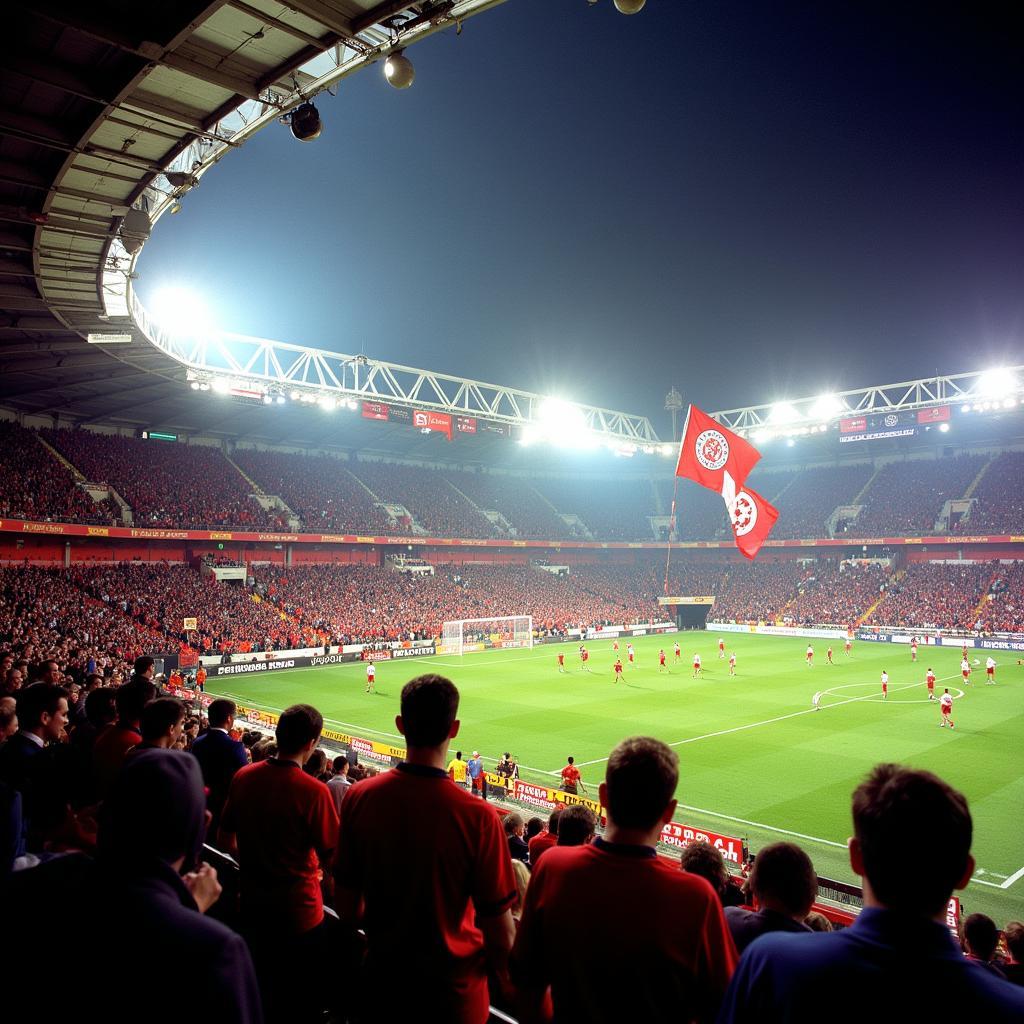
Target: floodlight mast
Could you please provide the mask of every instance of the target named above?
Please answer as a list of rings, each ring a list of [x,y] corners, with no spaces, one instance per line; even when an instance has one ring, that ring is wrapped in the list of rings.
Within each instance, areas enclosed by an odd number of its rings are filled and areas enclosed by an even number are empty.
[[[534,393],[369,358],[365,354],[350,355],[288,343],[211,330],[182,333],[167,329],[150,315],[131,288],[128,308],[138,330],[155,346],[188,369],[188,380],[212,385],[214,381],[229,382],[229,387],[259,389],[265,393],[306,395],[312,399],[363,400],[472,417],[523,428],[546,424],[552,407],[572,414],[578,425],[596,444],[654,446],[660,442],[648,418],[580,403],[567,403]]]

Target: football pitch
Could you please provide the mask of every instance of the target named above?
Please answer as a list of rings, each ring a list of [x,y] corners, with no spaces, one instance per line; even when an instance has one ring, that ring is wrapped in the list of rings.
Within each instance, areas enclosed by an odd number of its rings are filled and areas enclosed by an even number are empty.
[[[316,705],[330,725],[370,739],[399,740],[394,724],[402,685],[416,673],[437,672],[452,678],[461,691],[461,730],[451,749],[479,750],[490,766],[507,750],[516,754],[524,779],[551,784],[569,754],[575,757],[589,792],[595,796],[609,751],[628,735],[652,735],[672,744],[681,759],[678,820],[727,835],[747,837],[753,850],[778,839],[793,839],[809,852],[820,875],[854,882],[845,854],[851,792],[875,762],[894,761],[934,771],[968,796],[974,820],[977,873],[962,898],[966,912],[990,913],[1000,926],[1024,915],[1024,672],[1011,653],[997,655],[996,686],[986,686],[983,664],[974,667],[971,686],[960,685],[960,647],[922,648],[914,665],[906,645],[855,643],[848,659],[839,640],[832,644],[834,665],[826,664],[827,641],[816,641],[813,668],[803,663],[807,640],[725,633],[726,653],[737,653],[737,675],[730,678],[726,661],[718,658],[716,632],[678,633],[683,659],[673,663],[674,635],[636,638],[637,663],[614,685],[612,640],[590,642],[590,672],[582,672],[575,643],[377,663],[377,693],[365,694],[365,671],[362,663],[209,680],[208,689],[272,712],[301,701]],[[924,678],[929,665],[937,674],[936,694],[950,686],[956,730],[941,729],[938,701],[928,702]],[[909,878],[929,850],[916,848],[903,851]],[[879,677],[884,668],[890,676],[888,700],[882,701]],[[702,655],[703,675],[692,679],[693,652]],[[669,672],[659,673],[657,651],[665,647]],[[556,654],[565,653],[566,674],[557,672]],[[820,691],[820,710],[813,709],[812,696]]]

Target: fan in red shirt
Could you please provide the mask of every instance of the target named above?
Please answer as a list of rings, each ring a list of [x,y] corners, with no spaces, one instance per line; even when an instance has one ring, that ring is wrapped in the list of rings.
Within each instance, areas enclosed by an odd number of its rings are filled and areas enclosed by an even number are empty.
[[[568,793],[576,794],[578,785],[586,794],[586,788],[581,779],[581,775],[574,763],[574,757],[570,756],[567,759],[567,765],[561,770],[562,790]]]
[[[535,870],[540,858],[545,851],[557,845],[559,827],[559,818],[564,806],[560,804],[553,808],[550,814],[546,831],[540,832],[530,840],[528,845],[531,870]]]
[[[343,802],[335,867],[336,907],[344,925],[364,927],[367,951],[358,1020],[378,1016],[380,1006],[400,1020],[443,1020],[452,1024],[484,1024],[489,1015],[488,968],[501,977],[515,931],[510,909],[517,897],[508,845],[496,810],[449,783],[444,767],[450,740],[458,733],[458,691],[450,681],[434,674],[414,679],[403,688],[397,725],[408,743],[407,759],[395,769],[351,787]]]
[[[678,757],[664,743],[643,737],[623,741],[610,756],[599,799],[607,809],[608,825],[605,836],[588,845],[550,849],[532,875],[511,961],[511,973],[523,1000],[523,1020],[545,1020],[544,1004],[550,990],[555,1020],[598,1024],[661,1020],[712,1021],[738,960],[719,900],[708,881],[656,856],[655,845],[664,824],[671,820],[677,804],[673,796],[678,782]]]

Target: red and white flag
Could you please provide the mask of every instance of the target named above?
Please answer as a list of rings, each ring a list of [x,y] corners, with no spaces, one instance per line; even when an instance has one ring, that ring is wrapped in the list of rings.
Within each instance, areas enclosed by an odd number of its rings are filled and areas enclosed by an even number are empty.
[[[767,538],[779,516],[778,510],[753,490],[748,488],[740,488],[731,499],[723,493],[737,547],[744,556],[750,559],[754,558]]]
[[[760,453],[750,444],[691,404],[687,413],[675,475],[688,478],[723,495],[729,503],[729,494],[741,488],[746,478],[760,458]]]

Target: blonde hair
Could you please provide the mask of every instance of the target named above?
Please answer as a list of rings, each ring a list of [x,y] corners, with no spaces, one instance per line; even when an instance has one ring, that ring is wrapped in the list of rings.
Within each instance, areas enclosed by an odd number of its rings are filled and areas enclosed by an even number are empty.
[[[512,859],[512,866],[515,877],[517,894],[517,899],[512,909],[512,917],[517,922],[521,919],[526,893],[530,878],[530,870],[524,862],[517,859]]]

